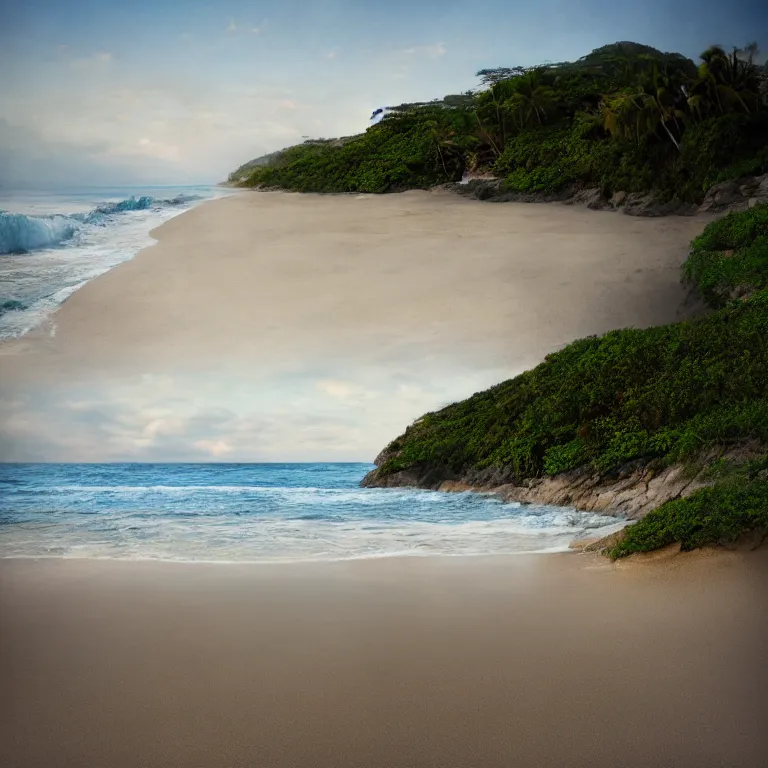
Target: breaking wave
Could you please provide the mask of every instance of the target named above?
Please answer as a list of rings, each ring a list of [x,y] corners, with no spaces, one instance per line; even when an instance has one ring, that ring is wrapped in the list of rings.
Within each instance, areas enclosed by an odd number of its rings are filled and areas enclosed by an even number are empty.
[[[77,228],[77,223],[70,217],[61,215],[47,216],[31,216],[20,214],[0,212],[0,253],[18,253],[58,245],[72,238]]]
[[[0,211],[0,254],[29,252],[35,250],[59,246],[71,240],[84,225],[106,225],[113,216],[128,212],[167,208],[185,205],[203,198],[197,195],[180,195],[170,199],[158,199],[151,196],[132,197],[116,202],[109,202],[99,205],[87,214],[28,215]]]

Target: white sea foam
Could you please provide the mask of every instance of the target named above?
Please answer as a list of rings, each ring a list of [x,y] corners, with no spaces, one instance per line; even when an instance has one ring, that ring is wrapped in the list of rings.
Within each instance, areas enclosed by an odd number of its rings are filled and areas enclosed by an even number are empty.
[[[148,233],[168,219],[185,211],[203,199],[224,194],[224,190],[212,188],[195,188],[188,190],[158,190],[154,196],[129,194],[131,190],[39,195],[4,193],[0,199],[0,340],[17,337],[40,325],[70,296],[88,281],[136,255],[138,251],[154,242]]]

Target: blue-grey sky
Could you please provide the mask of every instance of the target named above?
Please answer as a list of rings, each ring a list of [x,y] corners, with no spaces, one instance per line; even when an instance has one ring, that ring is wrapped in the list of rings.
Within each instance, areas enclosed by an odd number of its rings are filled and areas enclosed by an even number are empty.
[[[476,85],[475,71],[486,66],[525,64],[577,58],[597,46],[618,40],[632,40],[695,56],[709,44],[740,45],[756,38],[768,48],[768,5],[758,0],[646,0],[639,2],[588,0],[540,0],[534,3],[497,0],[391,0],[382,3],[347,0],[218,0],[132,0],[128,3],[99,0],[3,0],[0,9],[0,183],[85,184],[216,182],[243,161],[310,136],[342,135],[363,130],[374,107],[466,90]]]

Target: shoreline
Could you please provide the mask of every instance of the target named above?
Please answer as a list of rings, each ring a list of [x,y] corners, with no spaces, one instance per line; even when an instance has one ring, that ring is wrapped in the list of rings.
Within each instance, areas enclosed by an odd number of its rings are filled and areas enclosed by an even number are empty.
[[[492,198],[485,198],[476,194],[481,185],[497,183],[500,179],[475,179],[469,184],[450,183],[424,189],[408,189],[384,193],[332,192],[301,192],[277,188],[251,188],[234,186],[223,183],[214,186],[231,190],[225,197],[213,198],[201,201],[150,229],[146,235],[155,241],[139,248],[133,256],[82,282],[60,303],[56,309],[39,323],[18,336],[0,339],[0,355],[4,348],[29,337],[49,333],[55,334],[57,330],[56,318],[65,306],[85,287],[103,278],[158,246],[168,224],[188,215],[196,209],[246,193],[256,193],[260,195],[312,198],[373,199],[415,195],[441,199],[458,198],[465,203],[500,202]],[[611,205],[595,206],[579,199],[576,192],[573,198],[554,198],[532,195],[500,200],[523,208],[537,204],[558,206],[562,209],[574,208],[596,212],[618,212],[622,209]],[[684,218],[697,223],[702,228],[723,213],[702,210],[691,213],[679,214],[675,212],[647,216],[657,221],[667,219]],[[690,302],[697,303],[695,297],[688,295],[683,298],[681,310]],[[645,218],[646,214],[637,214],[637,218]],[[473,185],[474,181],[478,183],[477,189]]]

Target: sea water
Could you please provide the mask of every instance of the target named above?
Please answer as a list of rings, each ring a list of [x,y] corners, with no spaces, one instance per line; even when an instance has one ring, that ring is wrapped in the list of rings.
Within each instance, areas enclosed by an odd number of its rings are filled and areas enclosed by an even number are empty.
[[[225,188],[206,186],[190,187],[112,188],[88,188],[41,192],[0,189],[0,340],[17,337],[43,323],[71,294],[88,281],[136,255],[138,251],[154,242],[149,234],[152,229],[204,200],[232,193]]]
[[[373,466],[366,464],[0,464],[0,557],[40,557],[146,559],[188,561],[251,562],[331,560],[410,555],[479,555],[563,551],[576,538],[608,534],[622,524],[616,519],[559,507],[507,504],[490,494],[436,492],[408,489],[363,489],[358,483]]]

